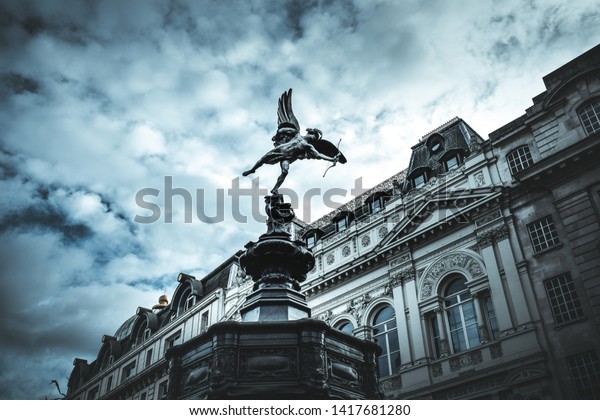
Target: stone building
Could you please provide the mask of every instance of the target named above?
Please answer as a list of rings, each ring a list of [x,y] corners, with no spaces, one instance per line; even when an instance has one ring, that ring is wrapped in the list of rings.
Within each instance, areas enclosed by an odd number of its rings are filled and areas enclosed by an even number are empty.
[[[409,167],[310,225],[298,221],[294,234],[305,241],[317,260],[302,289],[313,316],[346,333],[378,343],[382,350],[378,362],[380,390],[387,399],[441,399],[600,398],[600,167],[595,162],[600,150],[600,45],[544,77],[546,90],[535,98],[525,114],[483,138],[466,122],[456,117],[422,137],[413,148]],[[202,280],[181,274],[175,294],[151,308],[141,308],[111,336],[104,336],[95,362],[75,359],[68,390],[69,399],[158,399],[167,397],[169,373],[165,350],[202,334],[211,324],[240,319],[239,310],[253,285],[238,266],[238,252]]]

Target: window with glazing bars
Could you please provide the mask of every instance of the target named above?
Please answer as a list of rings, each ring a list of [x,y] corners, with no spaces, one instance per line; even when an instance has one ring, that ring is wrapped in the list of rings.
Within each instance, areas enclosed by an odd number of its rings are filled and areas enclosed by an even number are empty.
[[[511,152],[507,155],[507,159],[509,166],[511,174],[515,175],[519,172],[527,168],[533,164],[533,161],[530,150],[528,146],[523,146],[518,148]]]
[[[600,362],[595,351],[589,351],[566,358],[576,392],[579,399],[600,399]]]
[[[545,286],[555,323],[557,325],[583,317],[584,314],[578,298],[574,283],[569,273],[567,273],[546,281]]]
[[[560,243],[556,229],[551,216],[548,216],[544,218],[532,223],[527,226],[532,244],[535,252],[539,252],[543,250],[551,247]]]
[[[586,105],[580,109],[578,113],[585,131],[589,135],[600,131],[600,99],[596,99]]]

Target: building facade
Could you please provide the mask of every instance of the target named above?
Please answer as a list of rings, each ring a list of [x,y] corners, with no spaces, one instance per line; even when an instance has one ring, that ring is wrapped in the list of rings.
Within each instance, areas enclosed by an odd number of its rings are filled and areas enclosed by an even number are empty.
[[[600,150],[600,45],[544,77],[546,91],[536,97],[525,114],[495,131],[485,139],[458,117],[427,134],[413,147],[409,167],[309,226],[298,221],[293,234],[307,242],[317,261],[302,288],[313,316],[348,334],[376,342],[382,349],[378,362],[380,391],[387,399],[544,399],[600,398],[600,168],[595,162]],[[253,284],[239,267],[237,253],[201,281],[180,273],[177,288],[169,303],[165,296],[153,309],[141,308],[111,336],[104,336],[96,361],[75,360],[67,391],[69,399],[159,399],[167,396],[169,376],[165,350],[202,334],[211,324],[240,319],[239,311]]]

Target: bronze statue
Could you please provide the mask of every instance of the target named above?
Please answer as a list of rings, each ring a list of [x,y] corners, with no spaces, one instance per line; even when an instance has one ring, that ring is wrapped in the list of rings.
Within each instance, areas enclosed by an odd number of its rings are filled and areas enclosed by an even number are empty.
[[[347,163],[346,159],[336,146],[326,140],[322,139],[322,131],[309,127],[305,136],[300,135],[300,127],[292,109],[292,88],[281,95],[278,105],[278,129],[272,139],[274,146],[272,150],[267,153],[250,169],[242,173],[246,177],[264,164],[274,164],[279,163],[281,167],[281,173],[271,193],[278,194],[278,190],[284,181],[289,171],[290,164],[299,159],[321,159],[329,161],[334,165],[338,162]]]

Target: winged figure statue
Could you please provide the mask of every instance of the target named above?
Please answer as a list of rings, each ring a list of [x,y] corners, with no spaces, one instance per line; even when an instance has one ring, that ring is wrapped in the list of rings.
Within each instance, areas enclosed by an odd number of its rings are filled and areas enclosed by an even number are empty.
[[[244,177],[253,173],[260,167],[265,164],[273,165],[279,163],[281,168],[281,173],[271,193],[278,194],[278,190],[284,181],[289,171],[290,164],[297,160],[308,159],[320,159],[332,162],[334,166],[338,162],[343,164],[347,162],[346,158],[334,144],[322,138],[322,132],[314,128],[306,128],[307,134],[303,136],[300,133],[300,127],[292,109],[292,88],[281,95],[278,104],[278,129],[272,140],[275,146],[257,161],[253,167],[243,173]]]

